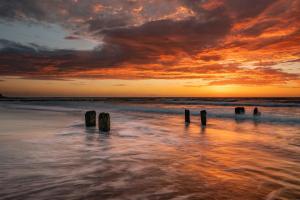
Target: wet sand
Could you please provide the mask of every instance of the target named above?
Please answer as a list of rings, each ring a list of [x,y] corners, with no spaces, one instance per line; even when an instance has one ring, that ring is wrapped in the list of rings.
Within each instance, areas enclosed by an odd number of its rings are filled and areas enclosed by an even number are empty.
[[[192,116],[192,123],[187,127],[183,122],[183,115],[163,113],[154,113],[131,111],[117,111],[110,108],[97,107],[98,114],[100,110],[110,111],[112,120],[112,129],[110,134],[99,134],[97,128],[85,128],[83,122],[84,111],[92,106],[87,102],[75,106],[47,105],[41,109],[41,105],[36,105],[1,103],[0,110],[0,186],[0,199],[219,199],[247,200],[262,199],[300,199],[300,125],[296,123],[292,124],[276,123],[256,123],[250,120],[237,121],[233,119],[209,118],[208,124],[205,129],[201,128],[199,116]]]

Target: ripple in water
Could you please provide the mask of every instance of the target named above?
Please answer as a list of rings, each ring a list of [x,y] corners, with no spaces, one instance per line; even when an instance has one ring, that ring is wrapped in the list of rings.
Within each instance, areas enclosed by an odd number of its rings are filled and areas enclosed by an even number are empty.
[[[299,144],[300,138],[299,125],[274,124],[262,123],[256,124],[250,121],[237,122],[233,119],[214,118],[209,120],[207,129],[200,129],[198,117],[192,116],[192,122],[189,126],[185,126],[181,115],[173,114],[125,111],[121,112],[110,110],[112,121],[112,129],[110,134],[99,134],[96,128],[86,129],[82,121],[82,112],[53,112],[49,110],[31,110],[1,107],[0,146],[0,199],[124,199],[231,199],[235,200],[278,199],[300,199],[300,149]]]

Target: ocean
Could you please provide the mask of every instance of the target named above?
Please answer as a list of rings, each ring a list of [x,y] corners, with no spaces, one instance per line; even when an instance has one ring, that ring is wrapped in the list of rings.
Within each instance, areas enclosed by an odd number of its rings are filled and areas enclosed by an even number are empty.
[[[267,199],[300,200],[300,98],[50,98],[16,98],[0,100],[0,199],[38,199],[68,199],[72,200],[87,199],[148,199],[253,200]],[[110,113],[111,129],[110,133],[99,133],[98,127],[86,128],[84,124],[84,113],[89,110]],[[199,112],[204,109],[207,111],[207,127],[201,127]],[[191,110],[191,124],[184,124],[184,109]],[[235,116],[234,110],[236,106],[245,106],[246,114]],[[253,108],[257,106],[262,116],[253,117]]]

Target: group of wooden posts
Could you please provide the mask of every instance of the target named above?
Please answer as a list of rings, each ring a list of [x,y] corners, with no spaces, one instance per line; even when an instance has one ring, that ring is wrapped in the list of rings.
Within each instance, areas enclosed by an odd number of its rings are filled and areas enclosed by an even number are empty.
[[[100,113],[98,119],[98,124],[99,130],[103,132],[107,132],[110,131],[110,117],[109,113]],[[96,125],[96,111],[87,111],[85,114],[85,123],[86,127],[95,127]],[[201,110],[200,112],[201,124],[202,126],[206,126],[207,122],[207,114],[206,110]],[[245,108],[243,107],[236,107],[235,109],[235,113],[236,115],[240,115],[245,114]],[[186,109],[185,110],[185,123],[190,123],[190,110]],[[260,116],[261,114],[258,110],[258,109],[256,106],[253,111],[253,115],[256,116]]]
[[[201,110],[200,113],[201,120],[201,124],[202,126],[206,126],[207,121],[206,117],[207,119],[206,114],[207,114],[206,110]],[[186,109],[185,110],[185,122],[186,124],[190,123],[190,110]]]
[[[207,122],[207,114],[206,110],[201,110],[200,112],[201,124],[202,126],[206,126]],[[245,108],[243,107],[236,107],[235,109],[235,113],[236,115],[240,115],[245,114]],[[186,109],[185,110],[185,123],[190,123],[190,110]],[[260,116],[261,114],[261,113],[256,106],[253,111],[253,116]]]
[[[98,119],[98,124],[99,130],[103,132],[107,132],[110,131],[110,117],[109,113],[100,113]],[[95,127],[96,125],[96,111],[87,111],[85,114],[85,123],[86,127]]]
[[[245,114],[245,108],[243,107],[236,107],[235,110],[235,114],[239,115],[240,114]],[[256,106],[253,111],[253,116],[260,116],[261,114],[261,113]]]

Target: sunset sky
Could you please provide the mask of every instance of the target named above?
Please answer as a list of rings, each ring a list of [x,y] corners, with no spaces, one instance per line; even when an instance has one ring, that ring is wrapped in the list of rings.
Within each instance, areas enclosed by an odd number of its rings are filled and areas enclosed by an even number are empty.
[[[300,0],[0,0],[0,93],[9,96],[190,96],[197,97],[256,96],[260,97],[273,96],[300,96]]]

